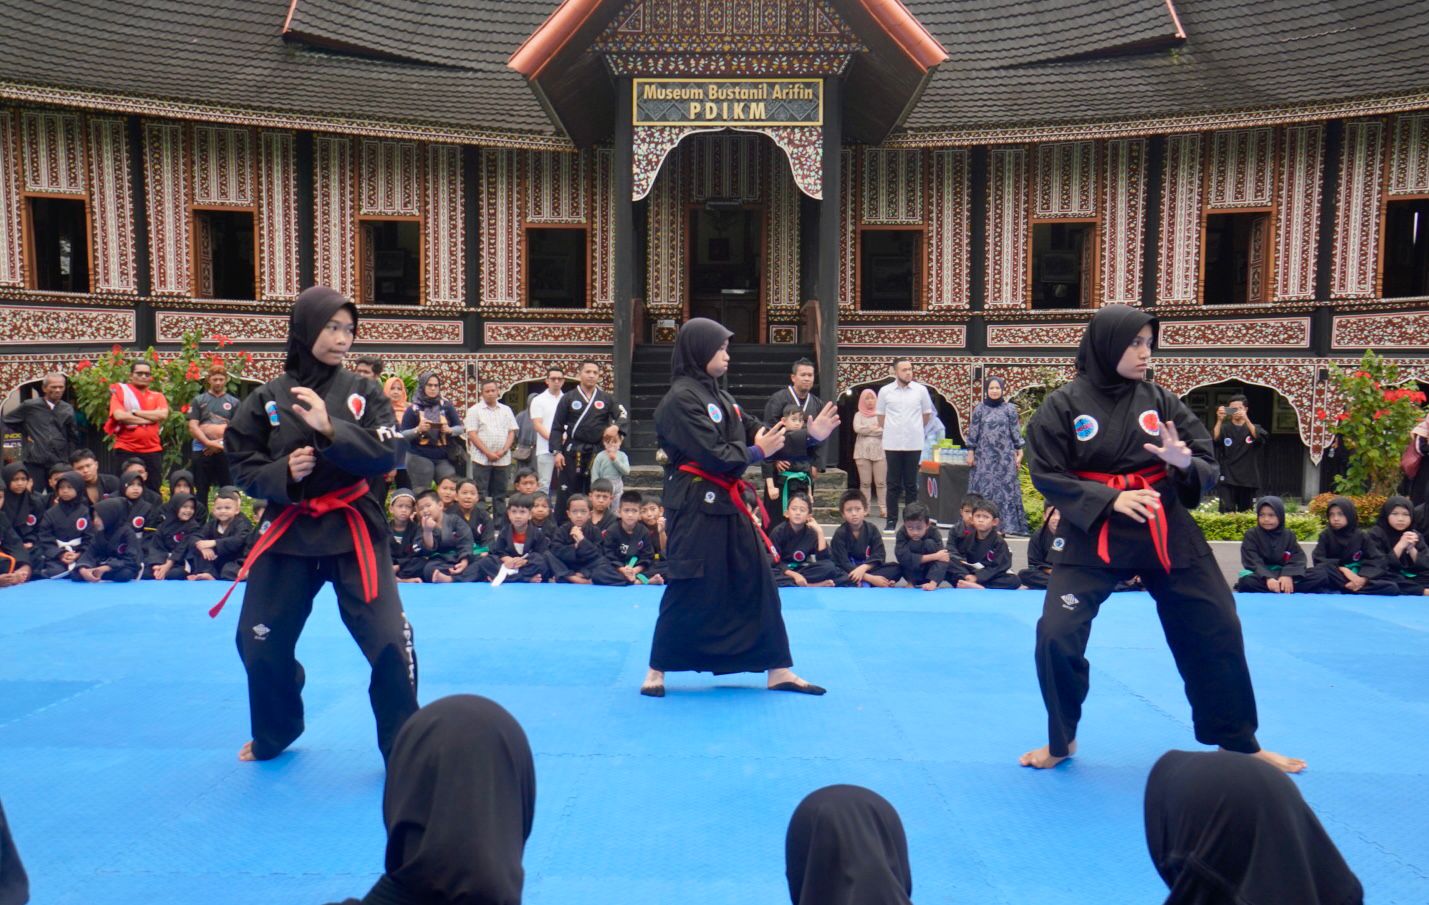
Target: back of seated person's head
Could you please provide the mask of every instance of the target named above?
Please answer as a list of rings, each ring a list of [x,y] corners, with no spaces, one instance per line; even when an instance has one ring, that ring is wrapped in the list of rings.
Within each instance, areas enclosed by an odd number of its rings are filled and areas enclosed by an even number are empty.
[[[510,713],[490,699],[466,694],[444,697],[421,708],[401,727],[389,757],[382,812],[388,835],[384,876],[378,883],[393,901],[420,901],[424,903],[520,903],[524,881],[522,854],[534,820],[536,784],[532,754],[524,731]]]
[[[1294,783],[1286,774],[1256,757],[1224,751],[1169,751],[1159,759],[1148,777],[1144,805],[1147,844],[1156,869],[1171,892],[1166,903],[1294,903],[1298,905],[1357,905],[1363,901],[1363,889]]]
[[[897,812],[889,802],[870,789],[849,785],[833,785],[816,790],[803,800],[792,815],[786,835],[786,875],[792,905],[910,905],[912,883],[906,835]]]

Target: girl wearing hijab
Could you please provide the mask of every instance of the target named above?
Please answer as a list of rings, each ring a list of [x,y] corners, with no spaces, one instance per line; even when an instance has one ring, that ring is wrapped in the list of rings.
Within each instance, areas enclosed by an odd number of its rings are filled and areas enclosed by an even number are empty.
[[[186,559],[190,544],[203,525],[198,519],[196,501],[189,493],[180,492],[173,495],[165,506],[162,519],[153,534],[149,537],[144,557],[145,568],[143,577],[159,580],[184,580],[187,576]]]
[[[1080,343],[1076,379],[1051,393],[1029,423],[1027,439],[1033,484],[1061,514],[1058,537],[1065,542],[1051,575],[1037,632],[1035,660],[1048,720],[1049,744],[1022,755],[1022,765],[1050,769],[1074,753],[1082,706],[1089,688],[1089,662],[1084,658],[1093,618],[1118,582],[1137,576],[1153,598],[1191,706],[1195,736],[1200,742],[1259,757],[1290,773],[1304,769],[1304,762],[1262,750],[1256,738],[1257,713],[1235,601],[1190,510],[1216,485],[1217,470],[1208,431],[1173,392],[1146,380],[1158,321],[1143,310],[1124,305],[1107,305],[1094,314]]]
[[[75,471],[66,471],[57,478],[54,491],[54,502],[40,519],[37,547],[43,553],[43,564],[40,568],[40,577],[49,578],[62,576],[71,571],[83,552],[88,540],[87,532],[92,514],[82,475]]]
[[[524,731],[511,715],[492,700],[472,695],[453,695],[428,704],[409,719],[398,736],[391,755],[383,799],[383,815],[388,834],[384,873],[364,899],[347,899],[339,905],[520,905],[524,879],[522,855],[533,824],[537,788],[532,755]]]
[[[869,517],[873,518],[880,502],[886,498],[887,465],[882,446],[883,430],[879,423],[876,410],[877,392],[870,388],[866,388],[859,394],[858,409],[853,418],[853,428],[855,435],[853,456],[859,479],[859,487],[864,490],[868,498]]]
[[[1064,544],[1058,544],[1057,533],[1060,521],[1060,515],[1055,506],[1047,506],[1044,511],[1043,522],[1037,533],[1029,541],[1027,551],[1028,567],[1017,574],[1022,587],[1030,589],[1046,589],[1053,567],[1050,555],[1055,551],[1059,551]]]
[[[417,710],[415,661],[390,556],[387,523],[365,480],[391,470],[400,445],[388,400],[376,383],[340,367],[358,332],[357,306],[328,286],[305,289],[292,308],[284,374],[252,391],[240,406],[223,438],[235,483],[250,496],[269,501],[263,520],[269,524],[248,555],[238,577],[247,580],[237,631],[238,648],[247,673],[253,739],[238,752],[240,761],[271,759],[288,747],[304,730],[302,690],[306,674],[293,653],[318,591],[331,582],[343,621],[371,665],[370,700],[376,719],[379,748],[385,759],[402,724]],[[209,613],[216,616],[233,587]]]
[[[822,788],[808,795],[794,811],[786,835],[786,873],[792,905],[911,905],[912,880],[906,836],[899,815],[889,802],[870,789],[849,785],[835,785]]]
[[[406,466],[413,490],[419,494],[443,478],[456,475],[456,469],[448,457],[451,438],[462,436],[465,432],[464,422],[454,405],[442,396],[439,378],[435,371],[424,371],[419,375],[416,396],[408,406],[399,424],[404,438],[409,442]]]
[[[186,469],[176,469],[170,472],[168,479],[170,491],[170,499],[179,494],[184,494],[189,496],[193,499],[195,507],[194,518],[201,526],[207,517],[206,498],[202,498],[196,493],[195,480],[192,472]]]
[[[690,670],[722,674],[767,671],[769,689],[823,695],[824,689],[795,676],[777,591],[772,580],[772,546],[750,507],[756,496],[742,477],[746,470],[784,447],[785,431],[781,424],[769,429],[747,413],[716,383],[729,367],[728,341],[732,332],[710,319],[694,318],[681,326],[672,358],[672,385],[654,414],[658,442],[668,457],[662,499],[666,518],[668,571],[642,695],[664,697],[664,672]],[[821,443],[840,423],[832,402],[807,424],[809,444]]]
[[[1358,527],[1357,507],[1348,497],[1334,497],[1327,507],[1327,528],[1322,531],[1312,555],[1315,564],[1310,573],[1324,578],[1323,588],[1326,593],[1354,593],[1393,596],[1398,593],[1397,584],[1384,578],[1368,578],[1364,573],[1367,565],[1366,533]],[[1370,574],[1384,574],[1382,565],[1370,569]]]
[[[1293,782],[1265,763],[1224,752],[1169,751],[1160,758],[1148,776],[1144,804],[1147,844],[1155,868],[1169,889],[1166,905],[1363,905],[1363,888]]]
[[[128,504],[123,498],[112,497],[101,500],[95,507],[87,547],[68,576],[78,581],[95,582],[101,581],[126,582],[138,578],[142,567],[139,539],[128,518]]]
[[[985,386],[985,399],[973,410],[966,439],[972,467],[969,477],[968,492],[993,501],[1002,513],[1001,522],[1003,534],[1028,535],[1028,525],[1022,499],[1019,472],[1023,459],[1023,440],[1017,408],[1005,400],[1006,382],[1002,377],[988,377]]]
[[[1389,497],[1383,505],[1377,522],[1366,534],[1366,558],[1368,562],[1360,573],[1367,578],[1387,580],[1395,584],[1400,595],[1429,596],[1429,548],[1420,534],[1413,527],[1413,504],[1408,498],[1400,496]]]
[[[0,480],[4,480],[3,502],[0,506],[0,511],[8,517],[12,526],[19,536],[24,546],[31,549],[38,540],[39,523],[46,509],[41,498],[30,490],[32,476],[24,464],[16,462],[5,465],[0,472]]]
[[[1294,532],[1286,527],[1284,502],[1277,496],[1264,496],[1256,504],[1257,524],[1245,533],[1241,547],[1242,569],[1235,587],[1236,591],[1246,593],[1313,593],[1322,590],[1326,580],[1322,573],[1308,574],[1305,554]]]

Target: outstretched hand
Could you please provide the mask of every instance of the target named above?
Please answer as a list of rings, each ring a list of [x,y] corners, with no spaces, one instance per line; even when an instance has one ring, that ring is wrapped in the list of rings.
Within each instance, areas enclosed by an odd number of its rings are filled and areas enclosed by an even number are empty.
[[[292,406],[294,412],[312,429],[330,439],[332,438],[334,431],[324,399],[308,387],[296,386],[291,389],[291,393],[295,396],[297,401]]]
[[[807,427],[808,433],[817,441],[822,441],[840,426],[841,421],[834,403],[830,402],[825,404],[823,408],[815,418],[810,421]]]
[[[1169,421],[1161,421],[1161,438],[1162,442],[1160,446],[1150,443],[1144,443],[1144,449],[1155,455],[1167,465],[1179,469],[1184,469],[1188,467],[1192,459],[1191,450],[1187,443],[1181,440],[1173,423]]]
[[[784,447],[786,430],[782,424],[777,424],[771,428],[761,428],[756,435],[753,443],[768,457]]]

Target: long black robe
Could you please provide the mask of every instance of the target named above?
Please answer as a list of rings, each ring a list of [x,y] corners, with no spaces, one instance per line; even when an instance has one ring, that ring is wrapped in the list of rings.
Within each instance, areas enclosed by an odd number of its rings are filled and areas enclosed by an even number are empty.
[[[29,901],[29,883],[2,806],[0,806],[0,905],[22,905]]]
[[[1012,558],[1010,549],[1004,537],[994,528],[986,538],[980,538],[976,531],[961,537],[954,543],[949,543],[949,549],[960,562],[967,576],[972,578],[986,588],[1015,589],[1019,583],[1017,577],[1011,574]]]
[[[44,501],[36,494],[32,492],[17,494],[11,491],[9,485],[14,476],[22,472],[29,474],[29,470],[21,463],[16,462],[4,466],[0,471],[0,486],[3,486],[3,503],[0,503],[0,511],[9,517],[12,525],[21,538],[23,543],[33,545],[38,541],[39,523],[45,511]]]
[[[1406,509],[1412,516],[1413,506],[1407,497],[1394,496],[1385,501],[1375,525],[1366,532],[1367,563],[1359,573],[1366,578],[1382,578],[1394,582],[1401,594],[1422,595],[1425,589],[1429,589],[1429,548],[1422,536],[1412,549],[1396,557],[1394,549],[1405,532],[1394,529],[1388,522],[1389,515],[1396,508]],[[1412,523],[1407,530],[1414,530]]]
[[[687,462],[723,479],[739,479],[760,455],[747,445],[763,424],[747,413],[703,370],[731,333],[713,322],[697,318],[682,327],[672,362],[673,384],[657,408],[654,418],[658,442],[668,457],[661,497],[667,518],[667,581],[652,642],[650,668],[660,671],[702,671],[722,674],[793,667],[778,594],[771,575],[771,557],[751,520],[740,512],[725,489],[679,468]]]
[[[74,580],[83,581],[78,571],[82,568],[110,567],[102,577],[105,581],[122,582],[138,579],[142,567],[141,546],[139,539],[127,517],[127,501],[113,498],[100,501],[93,514],[104,524],[101,528],[92,523],[88,529],[89,538],[84,552],[68,575]]]
[[[88,531],[92,510],[83,488],[83,481],[77,472],[67,472],[59,479],[76,490],[76,497],[68,502],[56,500],[41,518],[36,546],[45,560],[39,568],[40,575],[47,578],[61,575],[70,570],[72,564],[66,564],[60,561],[61,553],[69,551],[82,553],[88,542]]]
[[[31,566],[32,578],[35,571],[31,558],[30,550],[26,548],[20,536],[15,530],[7,515],[0,511],[0,553],[13,559],[13,563],[8,561],[0,562],[0,572],[6,573],[17,570],[23,566]]]
[[[1147,779],[1144,808],[1147,844],[1153,864],[1169,890],[1165,905],[1360,905],[1364,901],[1362,886],[1291,779],[1264,761],[1225,751],[1169,751],[1158,760]]]
[[[786,834],[786,876],[792,905],[911,905],[912,879],[906,836],[898,813],[888,801],[869,789],[848,785],[833,785],[811,792],[793,812]]]
[[[1027,551],[1028,566],[1017,574],[1022,585],[1032,589],[1045,589],[1053,566],[1052,555],[1054,551],[1060,552],[1056,545],[1056,533],[1049,528],[1050,518],[1056,507],[1048,507],[1044,512],[1043,522],[1040,528],[1029,540]]]

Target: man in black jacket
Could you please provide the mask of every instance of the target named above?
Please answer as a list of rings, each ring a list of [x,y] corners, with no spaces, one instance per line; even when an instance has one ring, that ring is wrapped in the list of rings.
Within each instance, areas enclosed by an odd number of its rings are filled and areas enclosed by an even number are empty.
[[[61,373],[51,373],[44,378],[42,385],[43,395],[25,400],[19,407],[4,418],[4,428],[23,434],[22,460],[32,474],[47,474],[50,467],[59,463],[68,463],[71,452],[80,445],[79,431],[73,407],[63,400],[67,380]]]

